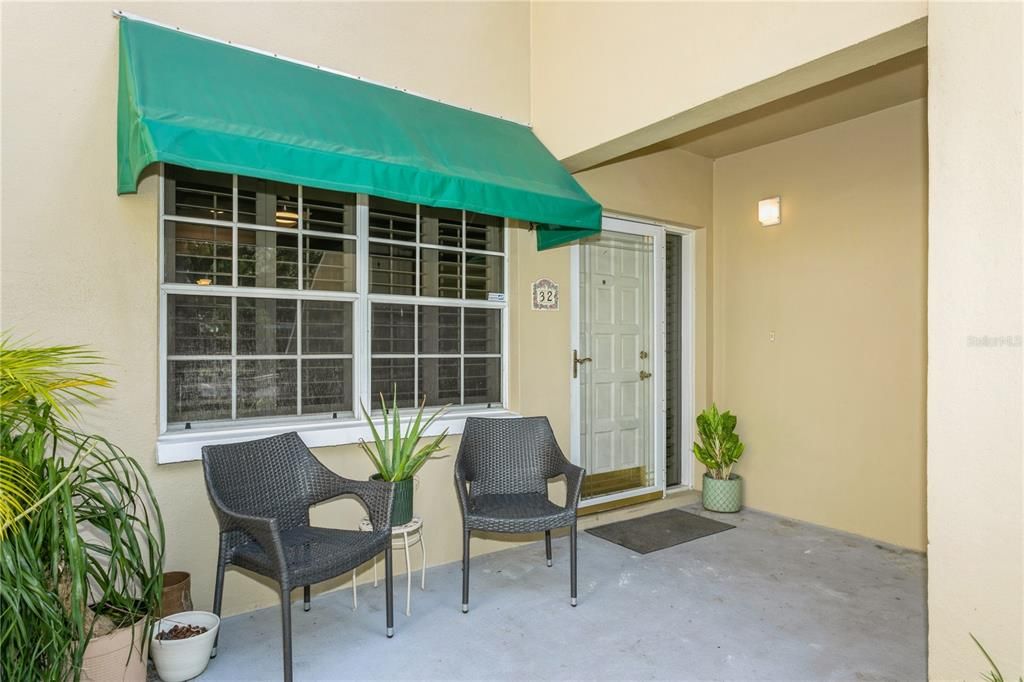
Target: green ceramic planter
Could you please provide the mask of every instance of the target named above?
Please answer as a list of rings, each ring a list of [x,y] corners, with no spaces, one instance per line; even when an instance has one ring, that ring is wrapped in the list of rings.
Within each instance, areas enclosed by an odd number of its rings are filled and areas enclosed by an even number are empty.
[[[407,523],[412,519],[413,511],[413,501],[414,479],[409,478],[401,481],[392,482],[395,488],[391,515],[391,526],[400,526]],[[379,474],[373,474],[370,479],[377,480],[382,480]]]
[[[705,473],[703,480],[702,499],[704,508],[709,511],[731,513],[740,511],[742,504],[742,478],[736,474],[731,474],[729,480],[717,480]]]

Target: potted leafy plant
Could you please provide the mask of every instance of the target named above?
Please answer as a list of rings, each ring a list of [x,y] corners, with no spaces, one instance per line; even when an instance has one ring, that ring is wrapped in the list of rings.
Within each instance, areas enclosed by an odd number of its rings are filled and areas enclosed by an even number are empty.
[[[84,348],[71,346],[39,347],[12,343],[6,334],[0,338],[0,447],[3,454],[0,511],[0,604],[2,677],[9,680],[145,679],[146,632],[160,604],[164,542],[163,525],[150,485],[139,464],[103,437],[82,432],[76,428],[80,405],[93,404],[99,391],[112,383],[89,369],[99,359]]]
[[[744,446],[735,432],[737,418],[728,411],[720,413],[714,403],[696,418],[699,441],[694,443],[694,453],[699,462],[705,466],[707,470],[703,477],[702,500],[705,509],[718,512],[738,512],[742,506],[742,480],[740,476],[732,473],[733,466],[743,454]]]
[[[443,448],[442,444],[448,433],[447,427],[442,433],[426,442],[422,447],[417,448],[426,431],[434,421],[443,414],[447,406],[441,408],[423,422],[425,398],[421,403],[415,417],[409,421],[405,434],[401,433],[401,424],[396,390],[390,410],[381,394],[383,437],[364,406],[362,410],[373,437],[373,444],[360,439],[360,445],[372,461],[377,471],[371,478],[395,483],[395,490],[391,518],[392,526],[399,526],[409,522],[412,518],[414,477],[427,461]]]

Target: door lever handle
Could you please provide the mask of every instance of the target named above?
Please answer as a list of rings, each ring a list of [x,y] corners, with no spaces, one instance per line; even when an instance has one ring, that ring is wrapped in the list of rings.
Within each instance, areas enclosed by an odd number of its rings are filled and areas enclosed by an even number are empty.
[[[578,374],[579,366],[585,363],[592,362],[592,358],[588,357],[583,358],[579,358],[577,350],[573,349],[573,378],[578,378]]]
[[[639,371],[639,376],[640,380],[645,380],[651,377],[652,375],[651,373],[643,370]]]

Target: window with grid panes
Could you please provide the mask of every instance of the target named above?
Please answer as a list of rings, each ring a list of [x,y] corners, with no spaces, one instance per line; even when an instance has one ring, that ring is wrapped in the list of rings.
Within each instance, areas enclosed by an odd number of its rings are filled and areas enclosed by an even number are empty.
[[[381,394],[405,407],[424,401],[429,405],[501,407],[503,397],[503,326],[505,322],[505,219],[258,179],[164,166],[162,207],[163,273],[161,292],[165,323],[165,420],[168,430],[264,419],[354,417],[360,402],[377,409]]]

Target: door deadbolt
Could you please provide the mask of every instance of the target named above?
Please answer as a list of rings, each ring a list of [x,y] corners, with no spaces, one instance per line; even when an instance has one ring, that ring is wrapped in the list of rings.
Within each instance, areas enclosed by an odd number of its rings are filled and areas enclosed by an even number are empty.
[[[647,351],[640,351],[640,359],[646,359],[648,358],[648,354]]]

